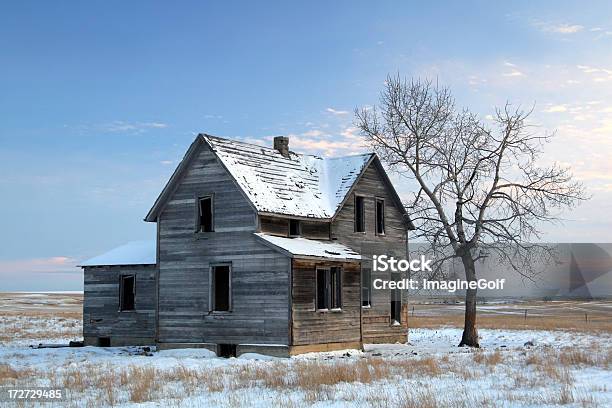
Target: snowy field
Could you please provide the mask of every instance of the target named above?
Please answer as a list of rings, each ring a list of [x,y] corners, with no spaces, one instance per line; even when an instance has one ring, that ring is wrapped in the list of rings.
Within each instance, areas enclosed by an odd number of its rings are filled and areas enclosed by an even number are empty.
[[[68,400],[44,406],[127,406],[228,407],[448,407],[536,407],[543,406],[612,407],[612,335],[609,331],[486,329],[480,330],[482,349],[476,350],[455,347],[460,337],[460,329],[451,327],[410,329],[409,344],[367,345],[365,352],[354,350],[330,353],[312,353],[288,359],[278,359],[252,354],[230,359],[222,359],[205,350],[189,349],[154,352],[139,348],[78,348],[32,349],[26,346],[27,341],[61,342],[79,337],[78,329],[73,326],[79,301],[72,294],[64,300],[54,297],[47,303],[43,297],[21,297],[18,312],[4,304],[0,295],[0,327],[5,339],[0,347],[0,385],[61,387],[69,390]],[[13,341],[7,339],[7,328],[21,334]],[[43,311],[50,311],[64,317],[54,319]],[[45,315],[50,320],[44,325]]]

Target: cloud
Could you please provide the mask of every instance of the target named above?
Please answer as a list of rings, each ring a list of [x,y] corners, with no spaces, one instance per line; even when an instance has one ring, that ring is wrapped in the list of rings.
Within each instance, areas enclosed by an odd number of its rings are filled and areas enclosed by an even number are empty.
[[[72,127],[81,132],[85,132],[89,133],[93,132],[112,133],[141,134],[151,130],[163,129],[168,127],[169,125],[165,123],[156,121],[148,122],[130,122],[119,120],[98,124],[87,124],[74,126],[66,125],[63,126],[68,128]]]
[[[300,135],[307,137],[318,137],[323,135],[324,134],[322,131],[315,129],[311,130],[310,130],[303,133]]]
[[[165,165],[169,165],[173,164],[173,161],[171,160],[163,160],[159,162],[161,163],[159,164]]]
[[[333,114],[331,115],[339,116],[348,115],[349,113],[349,111],[341,110],[337,110],[333,108],[328,108],[327,107],[326,112]]]
[[[515,69],[509,72],[502,73],[502,76],[507,77],[521,77],[525,75],[522,72]]]
[[[565,112],[568,110],[566,105],[553,105],[543,110],[543,112],[548,113],[552,113]]]
[[[75,272],[76,271],[77,260],[73,258],[64,256],[54,256],[56,257],[42,258],[36,258],[12,260],[6,260],[0,261],[0,272],[4,274],[8,274],[15,276],[26,273],[58,273]]]
[[[584,26],[577,24],[558,23],[558,24],[548,22],[538,21],[536,20],[531,24],[541,31],[545,32],[549,32],[561,34],[574,34],[581,31],[585,28]]]

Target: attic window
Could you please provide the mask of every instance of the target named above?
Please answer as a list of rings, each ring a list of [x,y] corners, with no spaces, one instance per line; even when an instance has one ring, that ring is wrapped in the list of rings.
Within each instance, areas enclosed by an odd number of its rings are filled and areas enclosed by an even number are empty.
[[[354,226],[355,232],[365,232],[365,208],[364,197],[359,196],[355,196],[355,221],[354,219],[355,224]]]
[[[376,199],[376,235],[385,235],[385,203],[383,199]]]
[[[299,220],[291,219],[289,222],[289,235],[292,236],[299,236],[300,234],[300,222]]]
[[[131,311],[135,309],[135,275],[124,275],[120,277],[120,311]]]
[[[205,232],[211,232],[214,230],[213,225],[213,196],[207,196],[198,198],[198,224],[197,222],[198,231]]]

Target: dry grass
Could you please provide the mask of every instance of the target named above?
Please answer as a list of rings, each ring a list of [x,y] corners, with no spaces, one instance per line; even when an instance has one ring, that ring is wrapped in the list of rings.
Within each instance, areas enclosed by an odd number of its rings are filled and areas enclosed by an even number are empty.
[[[129,378],[129,398],[131,402],[138,403],[148,401],[152,399],[152,392],[156,389],[158,389],[158,380],[159,376],[155,368],[147,367],[131,367],[128,374]]]
[[[493,352],[478,351],[473,354],[473,358],[474,362],[478,364],[482,364],[488,366],[495,366],[499,364],[503,361],[503,354],[497,350]]]

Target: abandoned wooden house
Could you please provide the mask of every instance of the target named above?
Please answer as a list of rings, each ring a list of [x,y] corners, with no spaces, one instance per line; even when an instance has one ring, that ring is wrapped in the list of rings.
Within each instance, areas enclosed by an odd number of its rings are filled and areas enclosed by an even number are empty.
[[[408,249],[407,234],[412,225],[398,195],[375,153],[329,159],[290,152],[288,137],[276,137],[272,148],[201,134],[196,138],[145,218],[157,224],[157,238],[150,242],[134,242],[82,263],[84,271],[84,338],[87,345],[109,346],[155,344],[161,348],[186,347],[206,347],[224,356],[253,352],[285,356],[308,352],[361,347],[365,343],[405,342],[407,333],[407,308],[402,302],[403,290],[372,290],[374,278],[391,279],[389,272],[372,272],[371,255],[384,253],[406,258]]]

